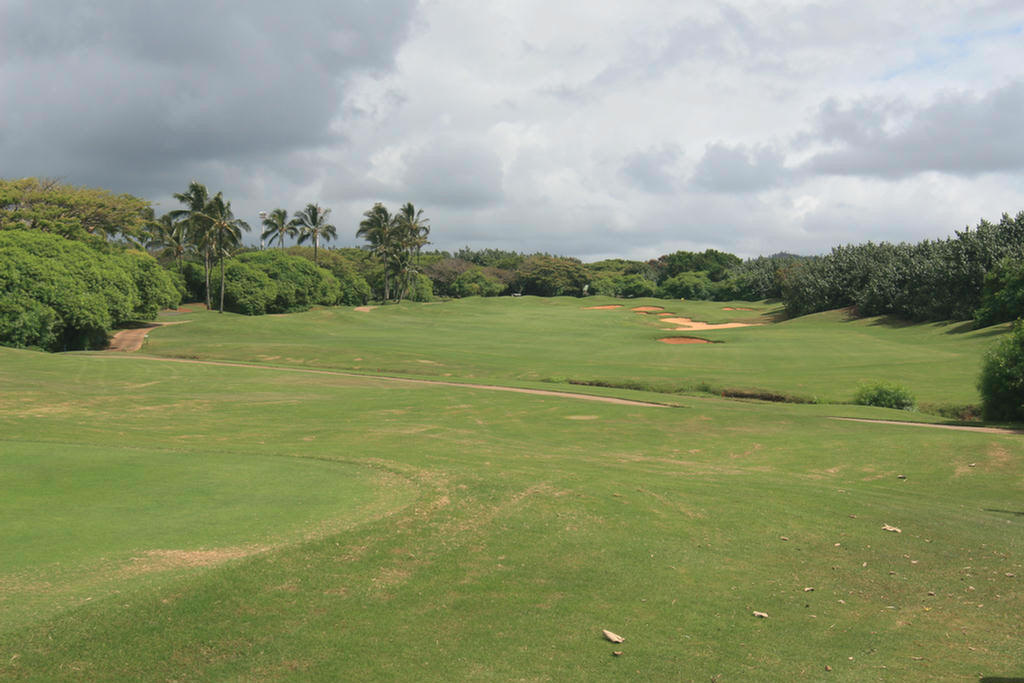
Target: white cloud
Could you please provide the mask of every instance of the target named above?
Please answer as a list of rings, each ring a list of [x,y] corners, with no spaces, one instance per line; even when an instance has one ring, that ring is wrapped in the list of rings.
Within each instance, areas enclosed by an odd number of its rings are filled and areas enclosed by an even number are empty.
[[[466,244],[598,256],[652,257],[676,248],[719,248],[743,254],[820,251],[837,242],[943,236],[977,218],[1020,210],[1021,121],[1024,6],[1007,0],[863,0],[687,3],[665,0],[592,2],[409,0],[224,4],[103,0],[70,6],[55,0],[7,1],[0,6],[0,177],[42,175],[149,196],[166,209],[192,176],[225,193],[243,218],[274,205],[294,210],[313,200],[332,207],[343,243],[351,243],[360,216],[374,201],[413,202],[432,219],[434,245],[454,250]]]

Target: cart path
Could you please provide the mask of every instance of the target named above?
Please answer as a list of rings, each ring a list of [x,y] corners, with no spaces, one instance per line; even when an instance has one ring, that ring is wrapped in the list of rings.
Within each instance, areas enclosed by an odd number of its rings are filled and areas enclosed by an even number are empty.
[[[395,382],[432,385],[517,393],[566,398],[622,405],[656,408],[668,408],[673,406],[665,404],[578,393],[516,387],[437,380],[405,378],[382,375],[374,375],[304,368],[293,368],[226,361],[218,361],[137,355],[132,358],[161,362],[169,362],[241,368],[346,377]]]
[[[141,347],[146,337],[151,330],[161,326],[179,324],[191,322],[187,320],[182,321],[162,322],[155,322],[147,323],[141,327],[121,330],[115,332],[106,351],[117,352],[131,352],[138,351]]]
[[[951,430],[977,432],[981,433],[1015,435],[1024,434],[1024,430],[993,427],[983,427],[967,426],[890,420],[843,417],[832,417],[831,419],[837,420],[879,424],[886,424],[899,426],[922,427]]]

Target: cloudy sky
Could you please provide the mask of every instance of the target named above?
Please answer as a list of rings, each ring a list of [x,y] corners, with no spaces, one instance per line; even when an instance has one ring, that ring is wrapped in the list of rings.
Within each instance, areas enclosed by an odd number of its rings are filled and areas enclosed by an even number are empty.
[[[331,208],[341,245],[354,245],[360,215],[377,200],[394,208],[410,200],[431,219],[434,246],[452,251],[464,245],[559,253],[593,260],[608,256],[648,259],[678,249],[716,248],[747,256],[778,252],[819,253],[838,243],[932,239],[1024,207],[1024,3],[1014,0],[425,0],[238,1],[0,0],[0,177],[47,176],[147,197],[164,213],[194,177],[230,199],[237,215],[258,226],[258,211],[281,207],[293,211],[312,201]]]

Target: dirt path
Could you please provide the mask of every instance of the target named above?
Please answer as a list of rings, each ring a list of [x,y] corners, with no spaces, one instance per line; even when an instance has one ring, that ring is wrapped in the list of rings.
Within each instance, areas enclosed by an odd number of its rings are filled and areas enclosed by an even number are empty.
[[[661,408],[672,407],[664,404],[569,392],[456,382],[436,380],[404,378],[376,375],[367,375],[337,371],[265,366],[256,364],[224,361],[208,361],[192,359],[166,358],[151,356],[136,356],[136,358],[161,362],[170,362],[276,371],[358,378],[382,381],[457,387],[464,388],[558,397],[630,406]]]
[[[952,430],[996,434],[1018,435],[1024,434],[1024,430],[1018,430],[1005,428],[989,427],[982,427],[936,424],[932,423],[912,422],[889,420],[842,417],[832,417],[831,419],[837,420],[858,422],[880,424],[887,424],[900,426],[923,427]]]
[[[138,351],[141,347],[148,333],[154,328],[166,325],[181,324],[191,321],[160,322],[149,323],[141,327],[129,329],[121,330],[114,334],[106,351],[123,352],[131,352]]]

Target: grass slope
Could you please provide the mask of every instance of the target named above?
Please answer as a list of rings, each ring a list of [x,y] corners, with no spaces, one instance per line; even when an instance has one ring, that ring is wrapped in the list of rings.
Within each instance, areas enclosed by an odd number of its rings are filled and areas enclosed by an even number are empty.
[[[19,680],[624,680],[963,679],[1024,674],[1021,579],[1024,575],[1024,444],[1020,437],[835,421],[830,415],[891,416],[891,411],[819,405],[777,405],[680,396],[668,410],[324,374],[161,362],[117,354],[47,355],[0,349],[0,479],[13,494],[0,499],[3,547],[21,548],[0,563],[0,678]],[[370,312],[326,311],[257,321],[209,314],[153,334],[150,351],[227,358],[259,353],[296,366],[343,367],[351,353],[393,370],[431,359],[456,377],[524,377],[568,356],[561,326],[545,337],[534,327],[529,353],[507,340],[488,358],[481,340],[500,337],[513,322],[549,312],[617,339],[649,340],[657,332],[644,317],[530,301],[450,307],[397,307]],[[910,355],[963,339],[940,331],[864,325],[862,334],[890,349],[901,338]],[[594,352],[637,361],[641,377],[661,366],[644,360],[651,346],[629,352],[594,342]],[[792,335],[837,335],[828,319],[790,325]],[[930,386],[942,386],[956,370],[950,363],[935,365]],[[620,646],[599,637],[605,628],[627,637]],[[385,329],[406,331],[406,341],[386,341]]]
[[[615,310],[588,310],[583,307],[623,302],[604,298],[508,298],[466,299],[428,305],[385,306],[366,313],[343,308],[314,310],[300,315],[250,318],[199,311],[174,317],[192,322],[163,329],[151,336],[144,353],[208,359],[236,359],[259,363],[489,382],[529,384],[543,381],[597,383],[670,392],[731,389],[765,391],[830,402],[851,402],[859,383],[883,379],[907,384],[920,402],[957,404],[978,403],[975,384],[983,351],[1006,326],[974,331],[950,324],[902,325],[881,318],[851,320],[838,311],[770,324],[780,310],[768,304],[634,300]],[[756,327],[687,332],[659,322],[658,313],[638,314],[629,308],[644,305],[661,306],[680,316],[713,323],[738,321],[766,324]],[[695,336],[724,343],[668,346],[655,341],[664,336]],[[743,305],[755,311],[722,310]]]

